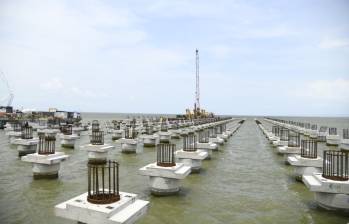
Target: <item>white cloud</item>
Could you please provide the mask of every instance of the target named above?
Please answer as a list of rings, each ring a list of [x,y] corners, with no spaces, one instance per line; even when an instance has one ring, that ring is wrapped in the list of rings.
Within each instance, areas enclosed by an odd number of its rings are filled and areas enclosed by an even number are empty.
[[[48,90],[53,91],[62,89],[64,86],[64,85],[61,79],[56,77],[52,77],[54,78],[49,78],[49,80],[44,81],[41,83],[39,85],[42,90]]]
[[[333,104],[343,103],[344,104],[349,105],[349,79],[337,79],[333,80],[322,80],[310,81],[302,85],[298,85],[298,88],[295,88],[290,91],[292,97],[293,96],[299,97],[305,100],[314,101],[323,103],[328,105]]]
[[[325,38],[320,42],[319,47],[323,49],[329,49],[340,48],[349,47],[349,38],[341,38],[343,39],[337,38],[327,38],[329,37]]]

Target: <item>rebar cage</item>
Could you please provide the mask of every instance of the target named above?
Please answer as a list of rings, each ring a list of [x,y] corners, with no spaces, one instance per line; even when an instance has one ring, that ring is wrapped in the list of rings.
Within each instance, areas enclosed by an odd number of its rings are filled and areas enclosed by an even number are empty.
[[[329,128],[329,135],[337,135],[337,128],[333,127],[335,128]]]
[[[120,200],[119,187],[119,164],[114,161],[107,161],[103,164],[96,164],[92,162],[88,162],[88,192],[87,201],[94,204],[108,204],[116,202]]]
[[[216,131],[216,134],[222,134],[223,133],[222,128],[222,127],[223,126],[219,125],[215,127]]]
[[[167,132],[168,130],[168,126],[166,122],[167,121],[162,121],[160,127],[160,131],[163,132]]]
[[[92,123],[92,132],[95,131],[99,131],[100,129],[99,125],[100,127],[98,120],[93,120]]]
[[[324,150],[323,155],[323,172],[322,176],[325,178],[338,181],[348,181],[349,179],[349,163],[348,158],[349,152],[340,151],[328,150]]]
[[[288,141],[289,137],[289,129],[282,128],[279,130],[280,136],[280,140],[283,141]]]
[[[349,129],[343,129],[343,139],[349,139]]]
[[[21,123],[17,122],[16,122],[14,123],[13,124],[13,131],[16,132],[21,132],[22,128],[22,127]]]
[[[68,125],[70,124],[66,125],[63,125],[61,128],[61,130],[62,134],[67,135],[72,135],[72,125]]]
[[[21,130],[21,138],[24,139],[33,139],[33,128],[27,124],[23,126]]]
[[[147,125],[146,127],[145,125],[145,130],[146,134],[151,135],[154,133],[154,127],[151,125]]]
[[[321,126],[319,130],[319,132],[325,133],[326,131],[327,133],[328,128],[325,126]]]
[[[157,145],[157,166],[168,167],[176,166],[174,153],[176,149],[176,145],[174,144],[165,143],[165,144],[162,143]]]
[[[315,140],[302,140],[301,143],[301,157],[306,158],[310,158],[312,159],[317,158],[317,143],[319,143]]]
[[[300,133],[296,132],[291,132],[293,131],[289,132],[288,147],[300,147],[301,142],[300,141]]]
[[[114,127],[113,125],[114,130],[120,130],[120,122],[117,121],[113,123]]]
[[[125,138],[128,139],[135,139],[137,135],[135,128],[131,125],[127,125],[125,129]]]
[[[197,148],[196,135],[191,133],[192,134],[188,134],[188,135],[183,137],[183,151],[185,151],[192,152],[197,150]]]
[[[39,136],[39,142],[37,148],[38,155],[39,154],[43,155],[54,154],[55,152],[55,144],[56,138],[54,134],[48,134],[40,133]]]
[[[207,130],[209,130],[209,137],[212,138],[216,138],[217,136],[216,129],[213,127],[211,127]]]
[[[199,132],[198,133],[198,142],[201,143],[209,143],[209,130],[205,129]]]
[[[280,127],[278,126],[272,126],[272,134],[273,134],[278,137],[280,134]]]
[[[93,145],[103,145],[104,143],[104,131],[92,131],[90,142]]]

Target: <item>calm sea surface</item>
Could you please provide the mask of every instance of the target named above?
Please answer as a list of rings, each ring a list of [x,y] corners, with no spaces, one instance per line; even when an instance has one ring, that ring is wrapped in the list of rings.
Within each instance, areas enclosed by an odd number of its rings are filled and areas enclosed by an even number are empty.
[[[219,223],[340,223],[345,224],[349,222],[349,214],[327,211],[317,207],[313,199],[313,195],[302,183],[296,182],[292,176],[292,167],[284,165],[282,157],[277,155],[258,128],[253,119],[248,117],[246,121],[236,133],[225,145],[220,147],[218,152],[214,152],[212,160],[203,162],[203,169],[201,173],[188,176],[182,183],[182,190],[177,196],[163,197],[151,196],[147,186],[148,178],[137,174],[139,168],[156,160],[155,148],[139,148],[137,154],[128,155],[120,153],[120,144],[111,141],[111,136],[106,136],[106,142],[115,145],[116,149],[109,154],[109,158],[116,160],[121,164],[120,185],[121,191],[136,193],[141,199],[150,200],[150,208],[146,216],[137,223],[144,224],[167,224],[204,223],[210,224]],[[60,148],[57,140],[57,149],[70,155],[69,159],[61,164],[60,177],[55,180],[33,180],[32,176],[31,165],[20,161],[14,148],[9,146],[9,141],[4,131],[0,130],[0,223],[76,223],[76,222],[60,218],[54,216],[54,205],[74,197],[87,191],[87,174],[86,170],[87,156],[86,152],[78,149],[72,150]],[[288,119],[311,122],[340,129],[349,127],[349,118],[289,118]],[[108,114],[91,113],[83,115],[84,121],[96,119],[103,121],[122,118],[126,118],[128,114]],[[83,135],[77,143],[77,147],[89,142],[88,135]],[[319,146],[320,150],[327,149],[326,145],[322,143]],[[181,140],[176,140],[177,148],[181,148]],[[263,122],[265,126],[270,127],[269,123]]]

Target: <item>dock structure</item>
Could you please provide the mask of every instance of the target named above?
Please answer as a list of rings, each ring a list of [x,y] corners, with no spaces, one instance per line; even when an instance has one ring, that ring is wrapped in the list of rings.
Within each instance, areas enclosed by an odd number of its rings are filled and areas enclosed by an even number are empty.
[[[325,150],[323,153],[323,167],[322,172],[314,172],[310,174],[303,175],[303,181],[310,191],[314,193],[314,197],[316,202],[322,207],[326,209],[333,210],[342,210],[348,213],[349,209],[349,169],[348,171],[349,163],[349,152],[343,152],[331,150]]]
[[[337,128],[333,127],[331,127],[330,129],[329,127],[328,133],[326,137],[326,144],[329,146],[338,146],[340,143],[340,137],[337,132]]]
[[[117,162],[108,160],[103,163],[95,163],[91,160],[88,164],[88,192],[84,193],[55,206],[55,215],[68,219],[78,221],[78,223],[95,224],[109,223],[122,224],[130,224],[134,223],[139,219],[146,214],[149,206],[149,202],[137,198],[136,194],[119,191],[119,165]]]
[[[197,142],[196,135],[194,134],[189,134],[183,138],[183,147],[182,149],[175,152],[175,154],[177,161],[191,167],[191,173],[196,173],[200,172],[202,161],[203,160],[208,156],[208,152],[202,151],[197,150]]]
[[[61,126],[61,134],[59,135],[60,141],[61,146],[64,148],[69,148],[74,149],[75,147],[75,143],[78,138],[79,140],[79,136],[77,134],[73,134],[73,126],[69,124],[68,124]]]
[[[80,146],[80,149],[83,150],[87,151],[88,155],[88,160],[93,162],[91,163],[105,163],[109,151],[115,148],[115,146],[108,144],[107,145],[104,141],[104,131],[101,131],[99,127],[99,122],[95,120],[92,124],[92,131],[90,137],[90,143],[85,145]]]
[[[125,133],[124,137],[119,140],[119,142],[121,145],[122,154],[123,153],[136,153],[137,149],[138,142],[137,139],[137,133],[133,124],[129,124],[131,125],[126,125],[125,129]]]
[[[39,139],[33,137],[33,128],[26,123],[23,127],[22,125],[21,136],[21,138],[19,138],[12,140],[11,144],[16,146],[18,153],[18,155],[19,157],[24,156],[28,154],[34,153],[36,152],[37,144],[39,143]]]
[[[168,143],[161,143],[157,145],[157,162],[149,164],[139,169],[139,173],[145,176],[149,176],[149,183],[152,194],[157,195],[170,195],[178,193],[180,190],[180,181],[190,174],[191,167],[184,164],[175,162],[175,155],[176,145]]]
[[[58,174],[60,167],[60,163],[69,157],[62,152],[57,152],[55,149],[55,145],[56,139],[55,135],[51,134],[45,134],[41,133],[39,136],[39,141],[37,147],[37,152],[20,157],[22,161],[32,163],[32,168],[34,179],[42,179],[58,178]]]

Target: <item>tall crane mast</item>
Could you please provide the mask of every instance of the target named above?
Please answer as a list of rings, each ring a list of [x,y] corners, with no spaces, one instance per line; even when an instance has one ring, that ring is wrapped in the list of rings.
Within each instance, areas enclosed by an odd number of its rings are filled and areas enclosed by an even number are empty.
[[[7,88],[7,94],[6,91],[4,96],[1,96],[0,94],[0,103],[6,101],[7,101],[6,107],[7,106],[11,106],[14,96],[14,95],[5,76],[5,75],[0,69],[0,86],[5,88],[5,92]]]
[[[200,82],[199,75],[199,52],[197,48],[196,51],[196,89],[195,96],[196,94],[195,105],[195,109],[200,109],[200,88],[199,83],[200,85],[199,80]]]

